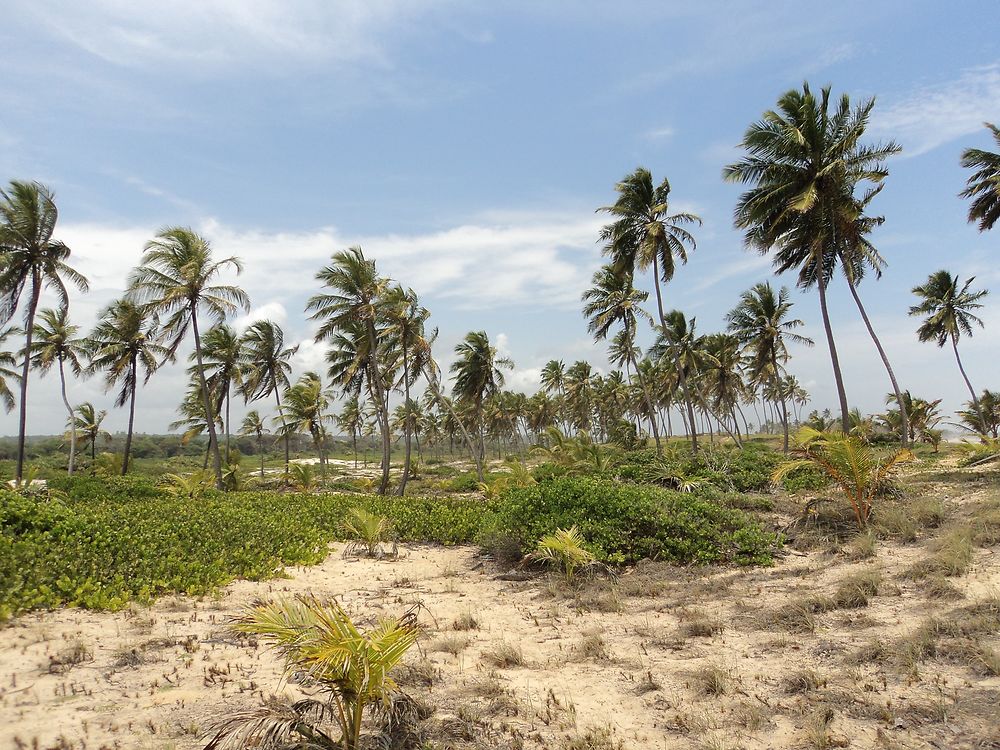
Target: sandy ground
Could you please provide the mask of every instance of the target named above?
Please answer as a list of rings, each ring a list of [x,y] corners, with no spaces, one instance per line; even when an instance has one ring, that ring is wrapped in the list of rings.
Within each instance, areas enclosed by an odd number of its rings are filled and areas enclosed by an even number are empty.
[[[20,617],[0,631],[0,748],[201,748],[213,723],[233,709],[250,707],[272,693],[297,695],[298,686],[282,681],[280,663],[261,645],[229,634],[226,621],[253,599],[306,592],[336,597],[361,618],[397,613],[418,602],[427,632],[399,681],[435,706],[433,747],[537,747],[612,748],[614,744],[565,744],[594,728],[604,728],[627,748],[973,748],[1000,747],[1000,679],[953,660],[930,658],[914,673],[886,664],[853,663],[851,655],[875,638],[893,644],[932,614],[944,615],[1000,591],[1000,560],[993,549],[977,549],[970,573],[950,580],[966,596],[956,601],[933,600],[901,573],[927,553],[927,538],[910,545],[880,544],[876,558],[860,561],[828,552],[790,553],[768,569],[693,570],[648,563],[623,576],[616,586],[601,582],[573,592],[547,578],[523,582],[500,581],[476,549],[406,546],[401,560],[344,560],[336,548],[322,565],[288,571],[289,578],[260,583],[236,582],[209,599],[174,597],[114,614],[67,610]],[[811,593],[830,593],[850,573],[878,568],[884,583],[867,606],[817,613],[814,632],[795,633],[769,623],[767,615],[792,599]],[[483,658],[501,643],[521,649],[524,665],[493,669]],[[810,673],[816,682],[797,693],[787,678]],[[471,613],[479,628],[456,632],[453,621]],[[718,690],[703,685],[714,674]],[[429,687],[413,675],[434,678]]]

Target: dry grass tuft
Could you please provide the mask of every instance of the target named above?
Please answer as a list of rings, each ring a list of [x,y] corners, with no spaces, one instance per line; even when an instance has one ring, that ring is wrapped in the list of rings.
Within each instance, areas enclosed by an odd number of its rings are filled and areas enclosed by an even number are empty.
[[[972,529],[967,526],[959,526],[952,529],[934,541],[931,546],[931,554],[916,563],[904,574],[908,577],[919,580],[935,575],[952,577],[963,575],[969,571],[973,557]]]
[[[598,633],[588,633],[582,638],[577,647],[577,652],[580,658],[585,660],[602,661],[606,661],[610,660],[610,653],[605,639]]]
[[[935,574],[928,577],[921,582],[920,589],[926,597],[937,600],[946,601],[957,600],[964,597],[963,592],[952,583],[944,576],[939,574]]]
[[[525,660],[520,646],[505,642],[501,642],[489,648],[483,652],[481,658],[483,662],[492,667],[501,669],[524,666]]]
[[[457,656],[468,647],[471,641],[467,636],[454,634],[456,635],[446,635],[436,640],[430,644],[429,649],[431,652],[444,653]]]
[[[615,737],[613,730],[608,727],[593,727],[576,736],[565,739],[562,744],[562,750],[625,750],[625,743],[620,739]]]
[[[857,608],[864,607],[869,604],[870,598],[878,594],[882,580],[881,572],[874,568],[864,570],[853,573],[843,579],[838,586],[833,598],[837,608]]]
[[[679,613],[681,623],[679,630],[682,637],[711,637],[722,632],[724,628],[723,622],[717,618],[713,617],[702,610],[686,610]]]
[[[732,673],[720,665],[712,663],[703,666],[692,673],[691,678],[692,687],[699,695],[707,697],[716,697],[726,695],[731,688],[733,680]]]
[[[452,629],[456,631],[464,631],[477,630],[479,627],[479,622],[470,611],[466,611],[456,617],[452,624]]]
[[[786,676],[782,681],[782,687],[785,693],[791,695],[808,693],[813,692],[825,685],[825,681],[814,671],[810,669],[803,669]]]

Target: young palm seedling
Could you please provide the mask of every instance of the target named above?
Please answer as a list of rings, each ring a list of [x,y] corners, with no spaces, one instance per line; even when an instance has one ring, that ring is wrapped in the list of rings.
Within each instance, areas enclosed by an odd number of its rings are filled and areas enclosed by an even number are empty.
[[[351,508],[342,524],[342,528],[350,540],[344,551],[344,556],[363,555],[373,558],[396,557],[398,553],[398,548],[394,540],[390,542],[391,524],[388,518],[371,512],[359,507]]]
[[[298,598],[274,603],[257,603],[233,625],[236,632],[256,635],[273,645],[284,658],[287,674],[304,673],[307,686],[318,691],[308,698],[294,702],[273,698],[256,709],[240,712],[224,720],[204,750],[234,750],[251,747],[261,750],[284,750],[288,748],[314,748],[318,750],[356,750],[363,745],[362,729],[365,712],[389,711],[400,692],[390,674],[417,640],[420,630],[413,612],[385,620],[365,631],[359,629],[337,602],[323,602],[311,597]],[[339,740],[333,737],[339,729]]]
[[[574,583],[578,571],[590,571],[606,567],[597,562],[593,554],[583,546],[585,540],[575,525],[568,529],[557,529],[554,533],[541,538],[535,551],[529,556],[529,560],[542,563],[561,572],[565,577],[566,583]]]

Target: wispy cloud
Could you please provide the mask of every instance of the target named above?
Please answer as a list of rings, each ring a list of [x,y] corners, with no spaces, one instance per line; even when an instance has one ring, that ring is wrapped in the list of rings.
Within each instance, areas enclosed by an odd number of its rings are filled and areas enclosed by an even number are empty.
[[[645,131],[642,135],[646,140],[655,141],[661,141],[671,138],[675,133],[674,129],[668,126],[655,128]]]
[[[873,131],[885,137],[897,140],[904,148],[904,156],[918,156],[980,129],[984,120],[997,119],[1000,115],[1000,62],[989,65],[967,69],[956,79],[923,86],[894,101],[890,101],[876,108],[872,124]]]

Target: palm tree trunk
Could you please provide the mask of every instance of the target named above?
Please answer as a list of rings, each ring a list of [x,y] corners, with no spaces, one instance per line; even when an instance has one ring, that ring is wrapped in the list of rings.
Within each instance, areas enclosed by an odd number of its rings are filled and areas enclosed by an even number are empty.
[[[192,306],[192,325],[195,344],[195,351],[198,368],[198,374],[202,393],[203,403],[205,410],[206,422],[209,434],[209,450],[212,457],[217,489],[222,490],[223,484],[221,458],[215,426],[215,412],[212,406],[208,385],[205,377],[200,335],[197,320],[197,310]]]
[[[957,337],[953,336],[951,337],[953,349],[960,372],[970,393],[974,409],[979,419],[983,435],[987,434],[987,429],[984,415],[982,414],[977,396],[964,368],[963,364],[960,358],[957,346]]]
[[[408,356],[406,343],[403,339],[402,346],[404,397],[405,406],[404,433],[405,450],[403,472],[401,481],[396,493],[400,496],[404,496],[406,484],[410,473],[411,457],[411,445],[410,404],[410,392]]]
[[[650,393],[644,377],[639,369],[638,365],[635,361],[634,355],[630,355],[629,360],[633,367],[642,390],[647,411],[656,446],[657,454],[662,455],[663,452],[655,412],[653,408]],[[627,373],[630,382],[631,380],[631,374]]]
[[[288,482],[290,466],[290,437],[285,424],[283,411],[278,387],[275,381],[275,394],[278,413],[282,426],[284,449],[285,458],[284,473],[284,479],[286,486]]]
[[[231,402],[230,395],[230,384],[227,382],[224,396],[225,400],[225,442],[226,462],[227,466],[231,464],[231,442],[230,419],[230,406]]]
[[[265,459],[263,449],[262,434],[258,433],[258,450],[260,458],[260,476],[262,480],[264,477],[264,467]]]
[[[841,412],[841,420],[842,430],[845,435],[850,433],[850,421],[848,403],[834,337],[828,311],[826,293],[826,281],[821,259],[821,264],[818,276],[818,284],[821,312],[829,349],[838,395]]]
[[[780,401],[783,432],[783,451],[786,455],[789,451],[789,427],[787,406],[785,397],[781,388],[775,348],[773,340],[770,349],[775,391]]]
[[[900,411],[902,440],[903,446],[907,449],[910,445],[909,424],[909,418],[905,401],[886,353],[872,325],[852,279],[848,278],[848,285],[867,329],[878,351],[888,375]]]
[[[35,270],[32,274],[32,289],[26,321],[24,358],[20,388],[18,451],[15,475],[15,479],[18,483],[22,481],[25,457],[26,423],[26,405],[28,381],[30,362],[30,352],[33,335],[33,325],[41,291],[39,273]]]
[[[130,366],[132,374],[132,387],[130,395],[130,401],[128,426],[122,466],[122,477],[127,474],[129,466],[134,423],[135,407],[137,385],[137,367],[136,356],[134,353],[131,358]]]
[[[482,461],[474,444],[471,436],[464,424],[459,418],[450,402],[442,396],[434,370],[435,364],[429,363],[424,368],[424,375],[435,398],[439,404],[443,404],[462,433],[465,442],[476,463],[477,476],[480,483],[484,480]],[[449,434],[449,452],[453,454],[453,434]]]
[[[68,466],[68,475],[72,476],[74,471],[76,442],[76,434],[75,425],[73,421],[73,410],[68,400],[66,389],[66,383],[64,369],[64,360],[60,355],[59,360],[59,368],[61,392],[63,402],[67,410],[69,417],[70,443]]]
[[[698,447],[697,430],[691,396],[687,380],[680,362],[679,355],[674,350],[674,364],[677,369],[679,382],[687,409],[691,428],[691,435],[692,453],[697,453]],[[658,268],[658,260],[654,254],[653,264],[654,285],[659,319],[664,338],[668,344],[673,343],[669,340],[663,307]]]

